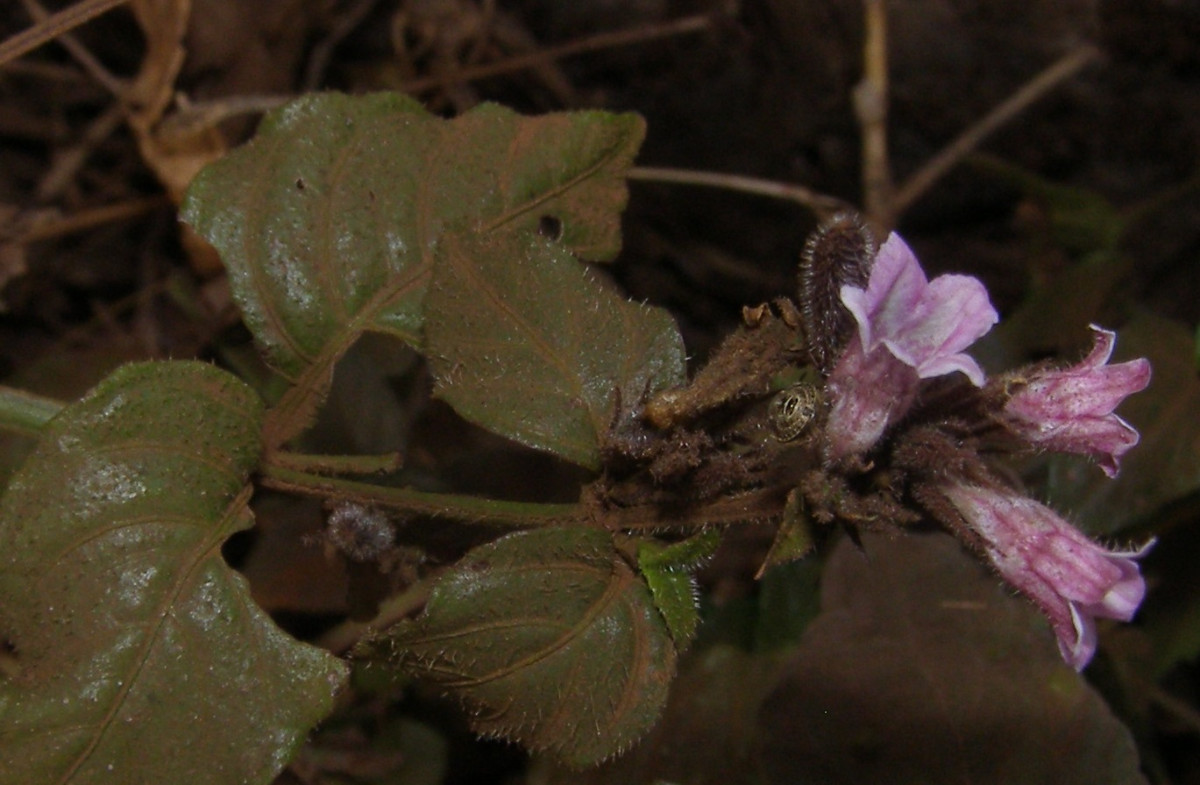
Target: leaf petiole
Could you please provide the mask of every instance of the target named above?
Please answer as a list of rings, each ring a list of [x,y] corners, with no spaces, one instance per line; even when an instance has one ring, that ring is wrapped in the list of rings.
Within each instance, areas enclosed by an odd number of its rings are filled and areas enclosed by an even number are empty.
[[[366,634],[386,630],[395,624],[413,615],[423,608],[427,602],[432,591],[436,578],[422,580],[410,586],[406,590],[382,603],[376,616],[367,622],[348,620],[331,628],[317,639],[314,644],[335,654],[343,655],[349,652]]]
[[[490,525],[516,529],[526,529],[584,523],[588,517],[585,507],[579,504],[552,504],[506,501],[464,495],[427,492],[409,488],[391,487],[317,475],[269,463],[262,468],[261,481],[265,487],[293,493],[371,504],[403,512],[470,523]]]
[[[403,464],[402,456],[396,452],[374,455],[315,455],[280,451],[273,454],[269,460],[274,465],[306,473],[323,474],[376,474],[399,470]]]
[[[0,386],[0,429],[11,431],[30,436],[38,436],[43,426],[66,405],[63,402],[6,386]]]

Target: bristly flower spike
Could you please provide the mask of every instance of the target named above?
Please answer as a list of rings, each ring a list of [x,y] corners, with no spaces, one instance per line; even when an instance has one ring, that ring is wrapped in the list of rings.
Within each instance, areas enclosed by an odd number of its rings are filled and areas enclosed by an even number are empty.
[[[995,433],[997,423],[1022,446],[1094,456],[1108,476],[1116,475],[1121,456],[1139,441],[1137,431],[1114,413],[1125,397],[1147,387],[1150,365],[1144,358],[1109,366],[1116,334],[1094,326],[1094,346],[1086,358],[1071,367],[1037,367],[999,377],[984,389],[985,371],[965,351],[999,320],[982,283],[970,276],[944,275],[929,281],[913,253],[899,236],[892,234],[878,251],[864,285],[842,284],[839,291],[841,312],[851,316],[854,330],[841,344],[824,386],[830,409],[823,428],[826,473],[864,473],[878,465],[900,467],[914,499],[983,558],[1005,580],[1039,608],[1053,627],[1064,660],[1078,670],[1086,666],[1097,649],[1096,618],[1131,620],[1147,591],[1137,561],[1149,549],[1115,550],[1097,544],[1050,509],[1002,483],[973,442],[974,434]],[[942,386],[940,398],[924,380],[960,373],[971,383]]]
[[[814,366],[824,375],[828,374],[842,349],[855,330],[853,318],[841,303],[840,294],[842,286],[866,286],[871,265],[877,253],[877,244],[870,230],[858,214],[846,212],[837,214],[811,234],[802,253],[799,275],[799,304],[809,353]]]

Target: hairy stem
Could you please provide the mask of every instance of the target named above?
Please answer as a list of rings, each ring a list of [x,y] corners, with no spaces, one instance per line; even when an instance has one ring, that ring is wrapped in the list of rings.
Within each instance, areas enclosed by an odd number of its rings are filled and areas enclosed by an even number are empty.
[[[671,508],[660,505],[650,505],[610,510],[603,516],[607,528],[630,532],[686,531],[766,521],[776,519],[782,514],[789,488],[774,486],[728,496],[722,496],[703,504],[684,508]]]
[[[381,605],[378,614],[368,622],[346,621],[330,629],[319,637],[313,644],[339,655],[349,652],[362,637],[371,632],[385,630],[419,611],[426,603],[432,590],[434,581],[430,579],[417,582],[398,595],[389,599]]]
[[[275,466],[313,474],[374,474],[398,470],[403,465],[402,457],[396,452],[377,455],[313,455],[289,452],[275,452],[270,460]]]
[[[521,529],[584,523],[589,517],[584,507],[578,504],[551,504],[505,501],[462,495],[434,493],[405,488],[391,487],[322,476],[268,463],[261,476],[262,485],[273,489],[305,495],[351,501],[383,507],[401,512],[471,523]]]

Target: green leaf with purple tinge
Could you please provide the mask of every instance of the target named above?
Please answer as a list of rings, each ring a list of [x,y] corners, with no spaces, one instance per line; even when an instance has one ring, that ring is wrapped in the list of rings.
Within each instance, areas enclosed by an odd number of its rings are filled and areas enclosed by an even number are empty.
[[[254,140],[202,171],[189,189],[182,216],[218,248],[230,274],[235,298],[271,364],[296,385],[267,417],[267,446],[277,446],[305,428],[325,394],[335,362],[364,331],[385,332],[418,347],[422,343],[423,301],[434,264],[448,237],[496,236],[554,225],[562,243],[584,259],[608,259],[620,246],[619,218],[627,198],[624,177],[645,131],[636,115],[585,111],[526,118],[497,105],[483,105],[452,121],[438,118],[404,95],[383,93],[363,96],[320,94],[303,97],[269,114]]]
[[[630,302],[601,283],[562,246],[533,234],[450,241],[436,268],[428,299],[427,350],[436,381],[435,394],[449,402],[461,415],[495,432],[593,469],[598,468],[601,437],[611,428],[617,403],[631,409],[647,393],[683,383],[685,371],[684,348],[677,328],[667,311]]]
[[[767,783],[820,782],[828,785],[885,782],[892,785],[956,783],[1020,783],[1024,785],[1144,785],[1132,737],[1094,689],[1061,660],[1052,634],[1036,610],[1013,596],[951,537],[941,534],[901,536],[864,533],[862,549],[845,539],[831,556],[823,578],[821,612],[805,631],[796,650],[759,714],[762,737],[761,766]]]
[[[659,722],[647,736],[624,755],[586,772],[548,765],[548,760],[535,761],[535,774],[528,779],[546,785],[613,785],[685,783],[689,785],[770,785],[765,779],[759,760],[761,730],[757,726],[757,713],[785,659],[778,653],[749,653],[724,643],[694,652],[681,660],[679,677],[672,684],[670,697]]]
[[[0,502],[0,638],[11,644],[16,672],[0,680],[0,783],[268,783],[284,766],[312,726],[327,714],[346,672],[344,664],[329,654],[288,637],[252,602],[246,582],[223,561],[220,548],[231,535],[250,526],[248,477],[260,459],[262,406],[254,392],[231,375],[200,362],[126,365],[54,418]]]
[[[538,529],[510,535],[473,550],[437,583],[420,618],[401,623],[362,643],[354,654],[388,664],[441,687],[465,705],[473,728],[479,733],[517,741],[532,750],[548,750],[572,766],[585,767],[620,753],[650,728],[662,709],[675,668],[676,649],[645,585],[616,551],[611,536],[593,528]]]

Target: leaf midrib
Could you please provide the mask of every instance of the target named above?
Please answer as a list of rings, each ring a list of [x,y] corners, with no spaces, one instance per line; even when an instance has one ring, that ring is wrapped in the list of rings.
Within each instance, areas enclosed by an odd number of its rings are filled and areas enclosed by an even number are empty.
[[[463,678],[459,681],[443,682],[443,686],[453,689],[467,689],[484,685],[499,680],[537,664],[559,652],[574,642],[592,628],[593,622],[610,606],[615,603],[621,591],[628,582],[625,577],[610,569],[608,581],[604,590],[589,607],[587,612],[576,624],[571,626],[558,638],[549,642],[535,652],[507,666],[479,676]],[[591,568],[596,572],[604,572],[598,568]]]
[[[156,608],[152,617],[158,619],[151,629],[146,632],[144,641],[130,664],[127,674],[104,716],[95,726],[96,730],[88,745],[69,766],[58,782],[66,785],[99,747],[105,737],[114,726],[117,717],[142,673],[153,649],[158,642],[171,608],[175,606],[185,587],[191,586],[194,573],[211,558],[220,558],[220,548],[225,539],[238,528],[236,524],[241,508],[247,504],[253,490],[252,486],[247,486],[231,500],[224,514],[212,528],[209,536],[200,540],[189,555],[196,555],[186,569],[181,571],[170,591],[164,593],[164,599]]]

